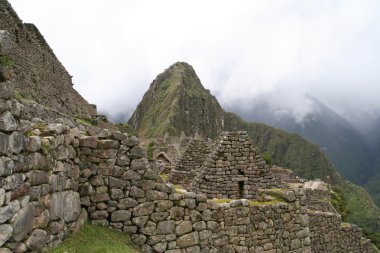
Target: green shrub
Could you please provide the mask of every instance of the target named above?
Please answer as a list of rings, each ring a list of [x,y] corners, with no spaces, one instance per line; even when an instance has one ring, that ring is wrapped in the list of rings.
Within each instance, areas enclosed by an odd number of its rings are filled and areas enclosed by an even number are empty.
[[[2,65],[8,68],[12,67],[14,65],[14,61],[7,56],[4,56],[0,55],[0,65]]]
[[[268,166],[272,165],[272,161],[271,157],[267,154],[263,154],[265,155],[263,157],[265,161]]]

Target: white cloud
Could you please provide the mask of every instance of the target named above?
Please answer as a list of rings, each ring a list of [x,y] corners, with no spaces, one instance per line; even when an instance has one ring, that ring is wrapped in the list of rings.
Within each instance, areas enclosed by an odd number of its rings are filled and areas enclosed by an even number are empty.
[[[267,96],[275,99],[277,104],[294,113],[299,119],[312,108],[303,97],[303,93],[308,93],[327,103],[342,114],[351,115],[364,110],[380,111],[379,89],[380,47],[380,2],[376,0],[322,0],[318,1],[306,0],[244,0],[234,1],[220,0],[196,1],[160,0],[112,0],[107,2],[98,0],[64,1],[38,0],[9,0],[24,21],[35,23],[74,78],[75,88],[92,103],[96,103],[100,110],[115,114],[133,110],[156,75],[176,61],[186,61],[193,65],[204,85],[217,95],[223,105],[235,104],[241,101],[252,101],[258,96]]]

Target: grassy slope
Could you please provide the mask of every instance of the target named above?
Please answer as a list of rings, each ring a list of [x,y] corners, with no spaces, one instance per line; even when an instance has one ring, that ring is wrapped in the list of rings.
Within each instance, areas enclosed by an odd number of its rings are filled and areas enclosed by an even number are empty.
[[[370,179],[368,183],[365,186],[365,187],[369,194],[370,193],[373,199],[378,206],[380,206],[380,174],[377,174],[377,175]]]
[[[51,253],[84,253],[88,252],[95,253],[135,253],[139,252],[132,244],[128,236],[124,234],[113,229],[108,228],[97,225],[85,224],[86,225],[76,233],[72,235],[62,244],[57,248],[48,252]]]
[[[379,209],[371,198],[371,196],[361,187],[349,182],[345,182],[342,186],[342,192],[345,198],[346,198],[348,214],[344,221],[356,224],[362,228],[367,237],[371,239],[373,243],[379,247],[380,245],[380,211]]]

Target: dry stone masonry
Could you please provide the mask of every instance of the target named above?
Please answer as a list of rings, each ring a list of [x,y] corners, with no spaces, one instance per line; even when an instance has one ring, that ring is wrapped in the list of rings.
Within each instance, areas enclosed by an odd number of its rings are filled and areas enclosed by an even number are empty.
[[[129,234],[134,242],[141,247],[143,253],[159,252],[176,253],[322,253],[371,252],[369,240],[363,239],[357,226],[342,223],[340,215],[326,211],[309,210],[309,204],[326,193],[315,191],[307,192],[303,189],[286,189],[276,190],[279,200],[268,202],[252,201],[260,194],[266,194],[270,190],[259,190],[279,186],[258,151],[252,144],[245,132],[223,133],[219,142],[207,159],[202,156],[207,153],[206,149],[191,147],[176,169],[186,184],[190,181],[186,171],[192,173],[205,158],[205,165],[199,168],[192,186],[193,192],[179,192],[170,184],[166,184],[154,169],[150,167],[145,149],[140,144],[138,139],[119,132],[76,123],[73,117],[96,114],[96,108],[88,104],[72,87],[71,78],[35,26],[23,23],[6,0],[0,0],[0,53],[9,56],[14,62],[12,69],[15,75],[11,80],[0,83],[0,253],[43,252],[58,245],[72,232],[77,231],[86,221],[111,227]],[[182,180],[173,175],[171,180]]]
[[[169,178],[169,182],[180,185],[187,189],[189,188],[193,180],[196,175],[196,173],[205,161],[210,152],[209,143],[203,140],[192,139],[188,145],[181,156],[174,169],[171,170]]]
[[[41,252],[58,245],[71,232],[81,227],[86,220],[114,228],[130,234],[134,242],[141,246],[142,252],[194,253],[245,252],[285,253],[312,252],[370,252],[369,241],[361,239],[361,233],[355,226],[347,225],[341,226],[340,216],[323,212],[313,213],[308,210],[306,194],[303,189],[295,190],[281,190],[282,201],[271,203],[242,200],[230,200],[224,203],[208,199],[205,194],[190,192],[180,193],[170,184],[165,183],[155,170],[150,168],[144,147],[139,146],[139,139],[119,132],[79,125],[69,117],[56,120],[60,123],[47,122],[34,116],[44,115],[35,103],[22,103],[11,96],[0,100],[0,252]],[[225,133],[230,144],[220,144],[234,146],[234,139],[230,136],[239,136],[238,140],[245,140],[244,133]],[[262,161],[256,150],[252,156],[260,165]],[[6,82],[4,89],[12,90],[12,85]],[[251,152],[250,148],[241,152],[242,156]],[[332,235],[333,240],[326,238],[324,234]],[[246,146],[250,141],[244,141]]]
[[[192,191],[205,194],[210,198],[242,198],[253,199],[257,197],[257,192],[258,188],[271,188],[279,185],[279,181],[274,178],[267,165],[257,148],[254,148],[252,142],[245,131],[240,132],[222,132],[220,139],[211,153],[207,158],[204,164],[200,169],[192,184]]]

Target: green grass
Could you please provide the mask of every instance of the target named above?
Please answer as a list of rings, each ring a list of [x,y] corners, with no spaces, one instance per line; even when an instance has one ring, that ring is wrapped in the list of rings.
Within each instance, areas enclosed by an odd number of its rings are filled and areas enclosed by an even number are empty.
[[[87,126],[94,126],[94,125],[91,121],[83,119],[77,118],[75,118],[75,121],[79,124],[81,124]]]
[[[368,238],[378,247],[380,246],[380,211],[367,192],[363,188],[352,183],[346,182],[342,188],[342,193],[347,203],[345,204],[347,205],[346,209],[348,210],[347,215],[344,220],[349,223],[353,223],[361,227],[364,234]]]
[[[5,66],[9,68],[13,66],[14,65],[14,61],[10,58],[7,56],[0,55],[0,65],[1,65]]]
[[[127,235],[115,230],[97,225],[85,224],[78,232],[72,235],[66,240],[57,248],[48,252],[51,253],[88,253],[86,252],[95,253],[135,253],[139,252],[132,244],[129,237]]]
[[[256,201],[250,200],[248,201],[251,207],[252,206],[256,206],[269,205],[273,205],[281,203],[285,203],[284,202],[276,199],[275,200],[267,201],[261,202],[263,201]],[[220,204],[227,203],[229,203],[233,200],[231,199],[212,199],[213,202]]]

